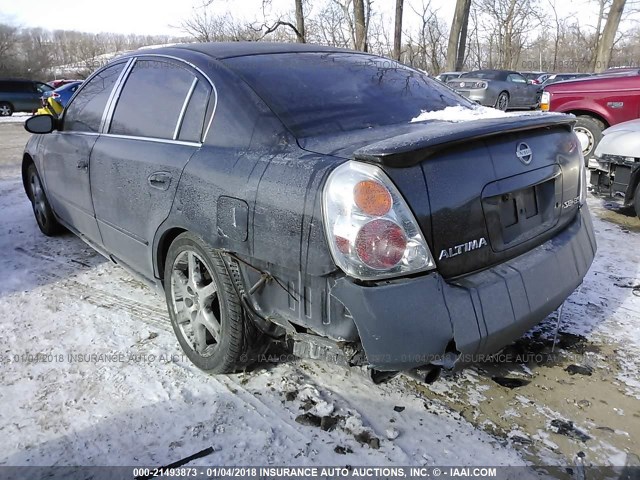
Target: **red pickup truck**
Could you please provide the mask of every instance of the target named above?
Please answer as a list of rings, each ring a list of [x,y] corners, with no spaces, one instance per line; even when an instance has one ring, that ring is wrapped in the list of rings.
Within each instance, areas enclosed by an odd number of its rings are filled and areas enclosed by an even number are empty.
[[[571,80],[552,84],[546,87],[541,97],[541,110],[573,114],[577,116],[575,131],[581,143],[584,157],[586,161],[593,156],[595,149],[602,137],[602,131],[606,128],[625,121],[640,118],[640,69],[626,69],[613,73],[609,73],[582,79]]]

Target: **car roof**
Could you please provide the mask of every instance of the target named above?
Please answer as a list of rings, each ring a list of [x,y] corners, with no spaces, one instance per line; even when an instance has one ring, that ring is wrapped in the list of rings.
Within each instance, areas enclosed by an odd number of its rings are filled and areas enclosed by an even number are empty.
[[[0,82],[15,82],[30,83],[34,83],[36,82],[41,83],[45,83],[43,82],[42,82],[34,80],[23,79],[17,78],[0,78]]]
[[[310,44],[267,42],[213,42],[211,43],[197,43],[181,44],[173,46],[173,48],[193,51],[202,53],[217,59],[222,59],[243,56],[286,53],[313,52],[341,52],[364,53],[341,48]],[[138,51],[137,54],[144,54],[144,51]],[[148,49],[152,52],[156,49]]]

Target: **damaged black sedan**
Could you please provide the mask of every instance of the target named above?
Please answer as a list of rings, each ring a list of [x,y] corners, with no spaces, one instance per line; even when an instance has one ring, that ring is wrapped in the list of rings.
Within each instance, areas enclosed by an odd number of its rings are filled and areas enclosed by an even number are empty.
[[[118,58],[92,75],[78,90],[59,119],[39,115],[28,120],[25,127],[34,134],[24,152],[23,180],[40,229],[49,236],[66,227],[108,258],[130,270],[165,295],[173,328],[185,353],[199,368],[216,373],[232,372],[252,360],[266,342],[286,344],[297,355],[388,372],[453,367],[507,345],[560,306],[583,279],[594,257],[596,242],[585,200],[583,161],[570,116],[535,115],[482,118],[477,106],[417,70],[368,54],[318,46],[266,43],[190,44],[141,51]]]

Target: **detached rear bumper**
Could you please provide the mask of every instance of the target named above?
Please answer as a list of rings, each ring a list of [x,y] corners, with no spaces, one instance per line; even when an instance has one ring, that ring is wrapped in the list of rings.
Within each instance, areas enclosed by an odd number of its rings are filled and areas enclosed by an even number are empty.
[[[344,305],[353,318],[358,330],[369,364],[380,371],[406,370],[434,363],[439,364],[452,339],[463,363],[472,362],[477,355],[492,353],[515,340],[558,308],[581,283],[595,256],[596,242],[590,215],[585,204],[572,223],[555,237],[527,253],[489,269],[447,283],[438,273],[416,278],[390,281],[370,287],[358,285],[346,278],[340,279],[331,291],[331,296]]]

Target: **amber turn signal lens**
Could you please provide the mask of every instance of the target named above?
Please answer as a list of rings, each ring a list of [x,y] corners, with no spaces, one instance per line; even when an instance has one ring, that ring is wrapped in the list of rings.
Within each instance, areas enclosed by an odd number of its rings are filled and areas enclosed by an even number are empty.
[[[370,180],[364,180],[356,184],[354,188],[354,201],[358,208],[365,214],[373,216],[381,216],[386,214],[392,209],[392,198],[390,193],[385,186],[376,181]]]

